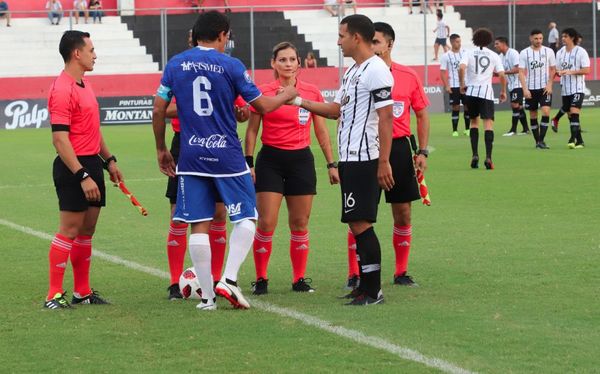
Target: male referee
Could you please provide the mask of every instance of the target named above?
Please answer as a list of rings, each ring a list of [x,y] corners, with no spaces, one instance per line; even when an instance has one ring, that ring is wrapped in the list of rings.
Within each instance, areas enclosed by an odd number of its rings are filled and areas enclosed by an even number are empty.
[[[71,304],[108,304],[89,286],[89,276],[93,236],[101,207],[105,205],[105,190],[103,168],[108,170],[112,182],[116,183],[124,179],[113,156],[104,142],[101,134],[98,102],[90,84],[84,77],[85,72],[94,70],[96,55],[90,34],[79,31],[66,31],[61,38],[59,49],[65,63],[64,70],[51,86],[48,105],[52,130],[52,139],[58,155],[53,162],[53,178],[59,202],[60,216],[59,230],[52,242],[49,253],[49,288],[44,307],[50,309],[70,308],[63,287],[64,273],[70,256],[74,277],[74,289]]]
[[[378,205],[382,188],[387,191],[393,188],[394,182],[390,160],[393,120],[392,109],[393,101],[391,95],[394,81],[391,73],[385,62],[374,54],[371,46],[375,31],[374,25],[369,18],[363,15],[350,15],[340,22],[338,43],[345,57],[352,57],[355,62],[344,74],[342,85],[332,103],[323,103],[305,100],[297,96],[293,103],[318,115],[330,118],[341,118],[338,129],[339,172],[342,196],[342,214],[341,221],[348,224],[356,239],[356,248],[360,269],[360,285],[348,296],[354,299],[346,305],[367,305],[383,303],[384,299],[381,290],[381,251],[379,242],[372,225],[376,221]]]

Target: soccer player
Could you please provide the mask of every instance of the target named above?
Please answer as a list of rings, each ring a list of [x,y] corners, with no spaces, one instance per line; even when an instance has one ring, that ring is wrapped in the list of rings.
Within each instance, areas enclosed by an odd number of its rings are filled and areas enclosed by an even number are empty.
[[[436,11],[437,21],[437,26],[433,31],[436,35],[434,46],[434,56],[433,61],[438,61],[438,54],[439,48],[441,45],[445,54],[448,51],[447,38],[450,33],[450,29],[443,19],[443,14],[441,10]]]
[[[523,90],[519,78],[519,52],[514,49],[509,47],[507,38],[500,36],[495,39],[494,46],[500,57],[504,68],[504,73],[507,78],[507,82],[512,111],[512,124],[510,130],[502,136],[510,137],[516,134],[521,135],[525,135],[529,133],[526,116],[523,106]],[[521,133],[517,133],[517,126],[520,120],[523,129]]]
[[[445,89],[449,96],[449,102],[452,112],[451,116],[453,133],[452,136],[459,137],[458,127],[460,108],[461,102],[463,106],[465,128],[464,135],[469,135],[470,121],[468,111],[465,100],[465,95],[460,93],[459,68],[460,62],[465,51],[461,44],[461,37],[457,34],[452,34],[450,37],[451,50],[443,54],[440,60],[440,76]]]
[[[111,181],[115,183],[122,181],[123,177],[117,165],[115,156],[111,154],[103,139],[100,129],[99,106],[90,83],[84,77],[85,73],[93,70],[96,58],[96,54],[89,33],[78,31],[66,31],[60,40],[59,51],[65,63],[64,70],[51,86],[48,103],[52,133],[53,144],[58,154],[53,163],[53,178],[59,202],[60,216],[59,230],[52,242],[49,253],[49,288],[44,307],[50,309],[70,308],[63,287],[64,274],[69,257],[73,268],[74,286],[72,304],[108,304],[90,285],[89,276],[91,261],[92,239],[101,208],[106,202],[103,168],[108,171]]]
[[[392,89],[393,109],[393,137],[390,158],[395,184],[391,190],[385,192],[386,203],[390,203],[394,220],[393,233],[393,246],[395,253],[395,270],[392,282],[397,285],[411,286],[416,285],[411,276],[407,275],[408,261],[412,237],[411,214],[411,202],[420,199],[419,189],[415,174],[415,167],[423,171],[427,168],[426,160],[428,156],[427,148],[430,124],[427,109],[429,102],[419,78],[414,70],[392,61],[391,54],[395,39],[395,32],[389,24],[377,21],[374,25],[376,31],[373,40],[373,49],[376,55],[382,58],[391,71],[394,79],[394,84]],[[414,164],[410,144],[410,108],[415,112],[417,120],[417,129],[419,144],[419,150]],[[350,269],[357,268],[355,251],[349,247]],[[354,238],[349,232],[349,242],[354,242]]]
[[[315,114],[330,118],[341,118],[338,128],[338,142],[339,172],[342,196],[342,214],[341,221],[348,224],[356,239],[356,250],[359,264],[360,284],[350,295],[353,299],[346,305],[367,305],[383,303],[384,299],[381,290],[381,251],[379,242],[372,225],[376,221],[381,189],[390,190],[394,185],[390,157],[393,123],[391,90],[393,85],[393,78],[389,69],[382,59],[375,55],[371,46],[375,31],[373,24],[369,18],[363,15],[351,15],[343,19],[339,26],[338,44],[341,48],[344,56],[353,58],[355,63],[348,68],[343,77],[342,84],[332,103],[322,103],[297,97],[293,103]]]
[[[556,71],[555,56],[554,52],[549,48],[543,45],[543,35],[542,31],[538,29],[533,29],[530,34],[530,46],[520,52],[519,67],[519,78],[522,86],[525,99],[525,109],[530,110],[530,126],[536,145],[536,149],[549,149],[544,140],[549,126],[550,110],[552,99],[552,81]],[[538,109],[540,106],[542,113],[541,121],[538,127]]]
[[[567,28],[562,31],[561,37],[564,46],[558,51],[556,60],[557,68],[557,73],[560,77],[561,83],[561,89],[562,103],[561,112],[568,113],[570,124],[570,136],[567,146],[571,149],[580,149],[584,148],[584,142],[581,133],[579,117],[583,101],[585,89],[585,75],[590,72],[590,60],[587,51],[579,46],[580,35],[574,28]],[[555,123],[558,124],[558,118]]]
[[[252,111],[245,139],[245,156],[254,176],[257,195],[258,220],[253,249],[257,281],[253,283],[253,294],[259,295],[268,293],[268,281],[267,270],[272,249],[272,239],[277,223],[281,204],[284,196],[287,204],[290,235],[289,251],[293,270],[292,290],[296,292],[314,292],[310,278],[305,278],[305,274],[309,250],[309,237],[308,226],[317,180],[313,155],[310,149],[311,135],[310,136],[311,122],[314,122],[314,131],[327,163],[328,178],[331,184],[339,183],[338,171],[332,151],[328,130],[324,117],[314,116],[307,110],[290,105],[286,105],[273,112],[261,115]],[[297,77],[300,66],[300,59],[297,48],[289,42],[281,42],[274,47],[271,62],[276,77],[275,81],[259,87],[264,96],[275,96],[280,87],[294,86],[302,97],[319,102],[324,102],[320,92],[316,86],[303,82]],[[258,154],[255,169],[253,156],[261,120],[263,124],[261,137],[262,147]]]
[[[229,19],[222,13],[211,11],[199,15],[193,29],[193,40],[197,41],[198,46],[174,56],[166,66],[156,95],[153,112],[153,123],[159,167],[164,174],[174,177],[177,172],[179,189],[173,220],[191,223],[191,234],[188,242],[190,255],[201,287],[202,299],[197,308],[201,310],[216,310],[215,293],[225,298],[236,308],[250,308],[237,283],[238,272],[252,244],[257,216],[254,188],[249,168],[246,164],[236,130],[236,123],[233,108],[236,97],[240,95],[261,113],[273,111],[298,94],[293,87],[284,87],[281,93],[273,97],[262,96],[240,61],[223,54],[230,27]],[[214,289],[211,271],[211,253],[208,233],[214,213],[217,196],[221,196],[233,226],[229,242],[229,251],[223,275]],[[165,143],[165,111],[173,95],[177,98],[177,112],[181,122],[181,148],[177,166]]]
[[[474,32],[472,40],[476,48],[466,52],[461,60],[459,74],[461,89],[461,93],[466,94],[471,121],[470,136],[472,152],[471,168],[479,168],[478,146],[479,138],[479,117],[481,117],[485,129],[484,138],[486,150],[486,158],[484,162],[486,169],[490,170],[494,168],[492,160],[492,152],[494,137],[493,127],[494,115],[494,94],[492,86],[492,79],[495,72],[499,76],[501,85],[500,102],[504,102],[506,98],[506,81],[500,56],[486,47],[494,40],[491,30],[482,27]]]

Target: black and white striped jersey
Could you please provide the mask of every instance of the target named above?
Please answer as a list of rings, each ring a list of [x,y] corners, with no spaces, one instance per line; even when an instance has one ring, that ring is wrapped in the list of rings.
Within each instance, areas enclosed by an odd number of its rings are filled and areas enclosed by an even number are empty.
[[[485,47],[478,47],[478,48],[467,50],[463,56],[460,64],[466,66],[466,70],[465,83],[467,87],[466,94],[468,96],[482,98],[488,100],[494,100],[494,94],[492,86],[492,78],[494,72],[504,72],[501,60],[498,54]]]
[[[519,68],[526,70],[526,77],[525,77],[527,88],[531,90],[534,89],[543,89],[553,77],[548,76],[550,67],[556,66],[555,55],[552,49],[544,46],[541,46],[539,50],[535,50],[531,47],[526,48],[520,52]]]
[[[590,67],[590,61],[589,56],[586,50],[579,46],[575,46],[571,51],[567,51],[566,47],[562,47],[557,53],[556,64],[557,62],[557,70],[569,70],[576,71],[586,67]],[[585,89],[585,75],[564,75],[559,79],[562,87],[561,92],[561,96],[568,96],[577,93],[584,93]]]
[[[442,71],[448,71],[448,83],[451,88],[456,88],[460,87],[459,72],[458,74],[460,62],[466,50],[462,49],[456,53],[450,50],[442,55],[440,61],[440,69],[444,75],[445,73]]]
[[[505,72],[519,66],[519,52],[512,48],[509,48],[505,54],[499,53]],[[517,88],[521,88],[522,86],[520,82],[518,73],[516,74],[506,74],[507,85],[507,89],[509,92]]]
[[[349,161],[366,161],[379,158],[378,117],[376,110],[389,105],[393,105],[391,92],[394,81],[389,68],[382,59],[377,56],[373,56],[359,65],[353,64],[344,74],[341,86],[336,95],[334,101],[341,105],[341,112],[340,123],[338,127],[338,146],[339,160],[344,162]]]

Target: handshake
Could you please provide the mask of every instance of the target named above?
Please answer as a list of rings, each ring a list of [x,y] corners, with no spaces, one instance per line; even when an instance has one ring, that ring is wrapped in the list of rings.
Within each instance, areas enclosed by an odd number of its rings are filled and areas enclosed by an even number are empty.
[[[298,92],[294,86],[287,86],[285,87],[281,87],[279,88],[277,93],[282,96],[286,98],[286,104],[289,105],[293,105],[300,106],[302,103],[302,98],[300,97]]]

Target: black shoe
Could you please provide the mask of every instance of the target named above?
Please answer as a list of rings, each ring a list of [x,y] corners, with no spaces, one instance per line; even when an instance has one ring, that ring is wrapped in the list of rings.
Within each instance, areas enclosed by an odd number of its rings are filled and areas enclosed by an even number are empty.
[[[299,278],[298,281],[292,284],[292,290],[296,292],[308,292],[310,293],[315,292],[315,289],[310,286],[311,282],[312,284],[312,279],[310,278]]]
[[[345,295],[337,297],[339,298],[337,299],[353,299],[364,293],[364,291],[358,288],[355,288],[349,293]]]
[[[252,288],[252,294],[257,295],[263,295],[268,293],[268,279],[263,278],[259,278],[256,282],[251,282]]]
[[[538,144],[537,142],[536,148],[541,149],[549,149],[551,148],[544,143],[546,142],[539,142]]]
[[[475,169],[479,168],[479,163],[478,165],[479,159],[480,158],[476,155],[472,157],[471,164],[471,168]]]
[[[352,306],[365,306],[369,305],[382,304],[384,303],[384,299],[383,295],[380,290],[377,298],[376,299],[369,296],[368,293],[364,292],[358,296],[356,297],[351,301],[345,304],[345,305]]]
[[[79,304],[90,304],[105,305],[110,304],[109,302],[100,297],[99,293],[96,291],[92,289],[92,293],[82,298],[79,298],[75,296],[72,297],[72,301],[70,302],[74,305]]]
[[[174,300],[183,299],[183,296],[180,290],[179,284],[178,283],[174,283],[168,287],[169,294],[168,299],[172,301]]]
[[[491,159],[487,158],[484,162],[484,164],[487,170],[492,170],[494,169],[494,165]]]
[[[58,293],[53,298],[49,300],[44,302],[43,307],[49,309],[67,309],[72,308],[70,304],[68,302],[65,297],[66,293],[62,294]]]
[[[405,271],[404,273],[403,273],[399,275],[395,275],[394,278],[393,284],[398,285],[413,287],[417,287],[418,285],[419,284],[415,283],[411,276],[407,275]]]
[[[348,278],[347,283],[344,288],[346,290],[351,291],[357,289],[360,284],[360,279],[358,275],[351,276],[353,277]]]

